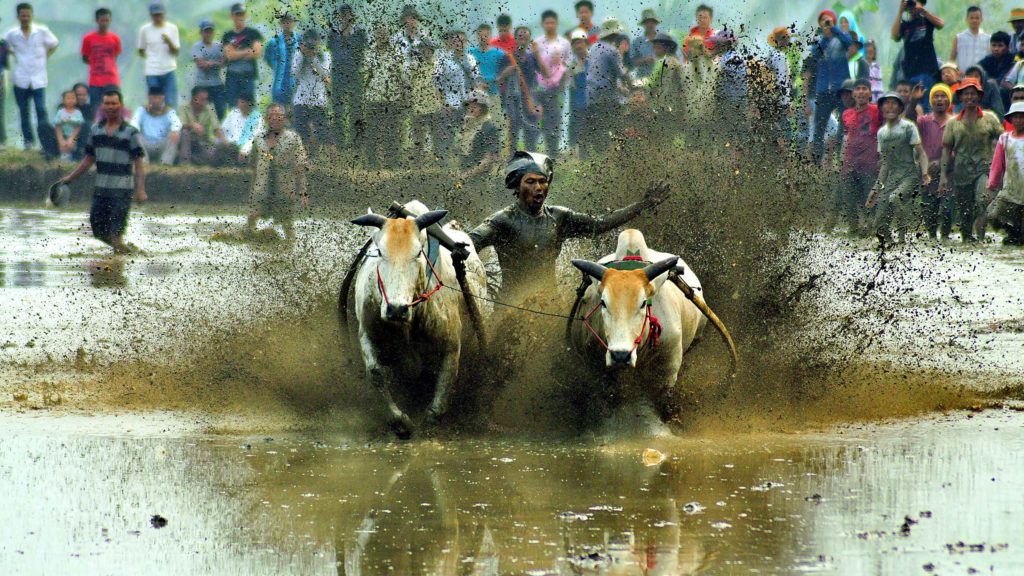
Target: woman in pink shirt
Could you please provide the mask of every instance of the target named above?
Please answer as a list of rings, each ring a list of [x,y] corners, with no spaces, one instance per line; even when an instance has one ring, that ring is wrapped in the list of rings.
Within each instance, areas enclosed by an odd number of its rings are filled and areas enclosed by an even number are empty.
[[[572,52],[570,42],[557,34],[558,16],[553,10],[546,10],[541,17],[544,34],[542,39],[533,43],[532,49],[538,61],[537,85],[535,89],[534,102],[542,108],[541,130],[545,145],[545,153],[553,158],[557,153],[562,123],[562,110],[561,101],[568,78],[566,73]]]

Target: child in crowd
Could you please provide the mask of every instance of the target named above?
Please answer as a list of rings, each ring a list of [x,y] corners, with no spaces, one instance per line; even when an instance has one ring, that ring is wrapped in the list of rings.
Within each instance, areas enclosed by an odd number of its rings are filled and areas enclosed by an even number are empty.
[[[1024,102],[1013,103],[1005,118],[1013,125],[1013,131],[1002,134],[997,141],[987,187],[990,203],[988,210],[989,219],[1005,228],[1004,245],[1024,246]]]
[[[82,113],[77,106],[77,98],[74,91],[69,90],[62,93],[62,104],[54,116],[54,125],[60,153],[61,161],[71,161],[76,160],[75,155],[78,137],[85,121]]]

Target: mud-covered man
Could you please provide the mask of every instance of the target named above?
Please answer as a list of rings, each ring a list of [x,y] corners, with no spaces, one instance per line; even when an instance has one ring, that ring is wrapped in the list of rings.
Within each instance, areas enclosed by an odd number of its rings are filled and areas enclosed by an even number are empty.
[[[667,199],[669,188],[664,184],[653,184],[649,186],[642,200],[600,218],[559,206],[549,206],[545,204],[553,178],[553,161],[545,155],[520,150],[513,156],[506,169],[505,186],[514,191],[516,202],[492,215],[469,234],[478,252],[489,246],[495,248],[502,271],[502,295],[507,298],[521,296],[526,283],[531,279],[541,279],[549,281],[555,277],[555,263],[563,244],[567,239],[604,233],[623,225],[647,210],[653,209]]]

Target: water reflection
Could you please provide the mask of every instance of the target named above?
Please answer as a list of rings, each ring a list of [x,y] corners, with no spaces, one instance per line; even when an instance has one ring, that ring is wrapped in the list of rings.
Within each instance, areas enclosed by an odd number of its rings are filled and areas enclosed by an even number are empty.
[[[128,282],[125,272],[125,261],[123,257],[117,256],[108,258],[89,261],[86,265],[86,269],[90,279],[90,286],[97,288],[119,288],[127,286]]]

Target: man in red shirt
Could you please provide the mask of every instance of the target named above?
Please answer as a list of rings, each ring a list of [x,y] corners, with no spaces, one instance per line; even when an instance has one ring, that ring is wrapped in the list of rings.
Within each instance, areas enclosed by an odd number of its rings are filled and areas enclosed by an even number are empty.
[[[709,51],[713,51],[715,47],[715,43],[712,39],[716,32],[712,27],[713,13],[713,8],[705,4],[700,4],[696,10],[696,26],[692,27],[687,36],[688,38],[695,35],[705,38],[705,46]],[[684,57],[688,51],[684,42]]]
[[[490,46],[499,48],[506,54],[512,54],[516,48],[515,38],[512,32],[512,19],[510,15],[506,14],[500,14],[496,20],[498,31],[498,35],[490,40]]]
[[[579,23],[575,28],[566,32],[565,36],[569,38],[576,29],[583,30],[587,35],[588,46],[596,43],[598,39],[599,26],[594,24],[593,19],[595,8],[592,0],[580,0],[575,3],[574,7]]]
[[[81,48],[81,55],[84,63],[88,65],[89,69],[88,87],[90,103],[99,113],[99,104],[105,91],[111,89],[119,89],[120,82],[117,58],[122,52],[121,40],[118,35],[109,30],[112,18],[112,11],[107,8],[99,8],[95,13],[95,18],[97,25],[97,30],[86,34],[83,38]],[[95,119],[87,118],[86,122],[91,122]]]
[[[844,144],[842,168],[840,173],[842,201],[840,208],[848,220],[850,234],[864,235],[868,230],[868,221],[864,206],[869,193],[877,178],[879,169],[879,160],[877,135],[882,122],[877,105],[871,103],[871,86],[868,78],[855,80],[853,92],[854,107],[843,112],[842,123],[846,139]]]

